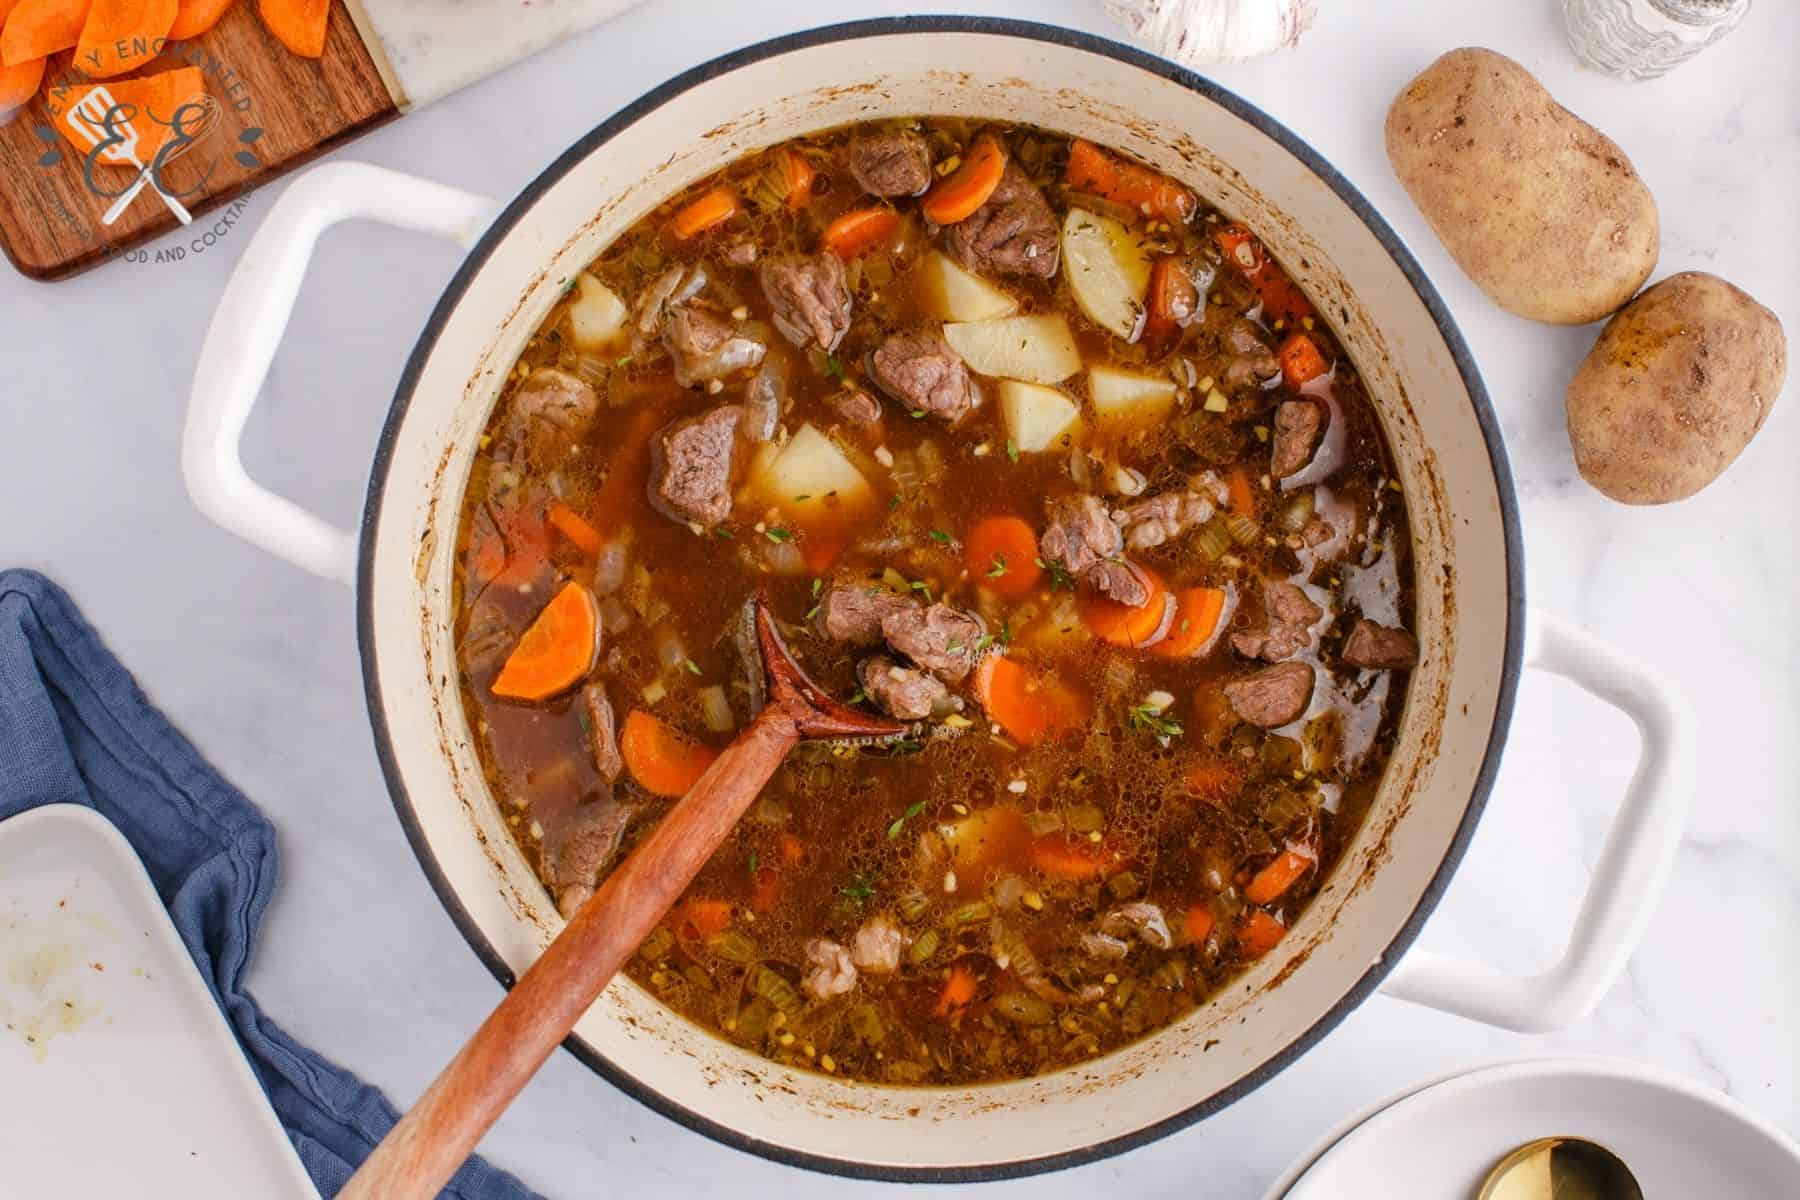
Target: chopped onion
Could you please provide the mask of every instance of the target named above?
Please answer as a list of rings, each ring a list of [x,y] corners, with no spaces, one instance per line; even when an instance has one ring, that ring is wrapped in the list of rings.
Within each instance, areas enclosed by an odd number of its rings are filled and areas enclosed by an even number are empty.
[[[1297,491],[1280,515],[1279,522],[1283,529],[1291,533],[1299,533],[1313,517],[1315,509],[1315,499],[1314,492],[1311,488]]]
[[[641,618],[646,618],[651,599],[652,577],[647,567],[640,563],[631,568],[625,588],[624,599],[626,603]]]
[[[1069,461],[1069,468],[1072,481],[1080,488],[1085,489],[1089,487],[1092,479],[1089,461],[1086,451],[1077,446],[1071,453]]]
[[[628,562],[629,538],[621,537],[610,540],[601,546],[593,575],[593,587],[596,594],[603,597],[609,596],[623,586]]]
[[[671,625],[664,624],[658,626],[651,635],[657,663],[662,669],[670,671],[682,668],[688,657],[679,634]]]
[[[723,687],[715,684],[701,689],[699,695],[703,720],[709,731],[716,733],[730,733],[736,726],[735,718]]]
[[[600,602],[600,612],[602,629],[610,639],[622,634],[631,626],[633,619],[631,612],[615,596],[609,596]]]
[[[777,543],[769,543],[764,552],[765,561],[768,568],[776,574],[791,576],[805,574],[807,569],[800,547],[791,540]]]
[[[661,702],[667,695],[667,689],[660,680],[655,680],[641,689],[642,698],[647,706],[653,706]]]

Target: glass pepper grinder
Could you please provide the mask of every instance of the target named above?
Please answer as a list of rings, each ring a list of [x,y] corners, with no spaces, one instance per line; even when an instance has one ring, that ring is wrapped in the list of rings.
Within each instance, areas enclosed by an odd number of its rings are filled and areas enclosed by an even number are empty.
[[[1588,64],[1616,76],[1640,80],[1658,77],[1688,59],[1733,29],[1749,10],[1752,0],[1563,0],[1569,39],[1578,56]]]

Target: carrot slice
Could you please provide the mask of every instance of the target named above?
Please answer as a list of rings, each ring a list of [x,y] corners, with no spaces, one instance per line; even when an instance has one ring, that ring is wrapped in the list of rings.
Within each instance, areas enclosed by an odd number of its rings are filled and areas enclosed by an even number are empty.
[[[88,17],[91,0],[21,0],[6,17],[4,30],[0,32],[0,62],[9,67],[75,47]]]
[[[600,644],[598,608],[592,593],[583,585],[572,582],[565,584],[526,631],[490,687],[495,696],[534,701],[546,699],[578,683],[592,669]]]
[[[689,738],[647,711],[635,708],[627,717],[620,738],[621,755],[633,778],[648,791],[659,796],[680,797],[690,790],[718,756],[712,749]]]
[[[1114,874],[1124,868],[1129,859],[1116,848],[1103,843],[1077,839],[1066,834],[1052,834],[1037,838],[1032,842],[1031,855],[1033,864],[1046,875],[1058,880],[1076,882],[1088,882]]]
[[[939,225],[948,225],[965,219],[987,202],[999,184],[1007,164],[1007,153],[996,138],[982,134],[970,148],[962,163],[953,173],[934,184],[921,203],[921,210],[928,219]]]
[[[231,7],[235,0],[179,0],[177,14],[167,36],[170,41],[186,40],[198,37],[212,29]]]
[[[690,239],[727,221],[738,212],[740,205],[736,193],[729,188],[721,186],[710,190],[681,208],[672,219],[669,231],[673,237],[682,240]]]
[[[272,35],[292,52],[303,57],[319,58],[323,55],[331,0],[259,0],[258,11],[264,24]]]
[[[1326,373],[1327,365],[1315,342],[1304,333],[1295,333],[1283,342],[1278,351],[1278,357],[1283,377],[1289,386],[1297,389]]]
[[[1191,219],[1198,206],[1193,192],[1158,172],[1142,165],[1116,156],[1085,140],[1078,139],[1072,144],[1064,179],[1071,188],[1092,193],[1147,216],[1174,224],[1183,224]]]
[[[705,897],[695,897],[685,900],[676,911],[675,927],[677,931],[693,940],[702,940],[716,936],[730,926],[732,919],[732,905],[727,900]]]
[[[1149,342],[1164,342],[1175,338],[1200,310],[1201,297],[1186,266],[1178,256],[1170,255],[1158,259],[1153,267],[1150,280],[1144,337]]]
[[[1307,847],[1291,843],[1276,858],[1259,870],[1245,890],[1245,899],[1254,904],[1267,904],[1279,898],[1316,864],[1316,858]]]
[[[0,67],[0,114],[8,113],[28,103],[36,93],[44,77],[47,59],[40,57],[22,62],[15,66]]]
[[[1175,601],[1161,577],[1146,567],[1133,566],[1149,586],[1149,597],[1141,606],[1128,606],[1096,593],[1084,593],[1077,601],[1078,614],[1090,631],[1107,643],[1127,649],[1149,648],[1166,637],[1174,622]]]
[[[834,219],[826,228],[823,235],[824,244],[841,259],[848,261],[890,237],[899,226],[900,218],[895,210],[881,206],[850,210]]]
[[[590,557],[598,556],[602,546],[602,539],[599,531],[579,514],[561,501],[552,501],[547,512],[548,521],[572,543]]]
[[[1016,742],[1025,747],[1081,727],[1087,721],[1088,699],[1060,678],[1039,674],[1005,656],[996,654],[984,659],[975,676],[975,696],[986,712]]]
[[[1223,590],[1209,587],[1193,587],[1179,590],[1176,594],[1175,618],[1167,637],[1153,647],[1151,652],[1161,657],[1174,658],[1192,657],[1206,645],[1216,631],[1226,598]]]
[[[1232,469],[1227,475],[1226,482],[1228,497],[1228,506],[1232,512],[1244,515],[1254,516],[1257,507],[1255,493],[1247,471],[1241,466]]]
[[[1252,284],[1263,303],[1264,315],[1271,325],[1296,324],[1314,312],[1312,305],[1279,266],[1270,261],[1260,241],[1244,226],[1236,223],[1219,228],[1213,235],[1226,261]]]
[[[1205,903],[1196,903],[1187,909],[1183,923],[1183,933],[1188,944],[1204,943],[1215,925],[1215,918],[1210,908]]]
[[[953,966],[934,1008],[935,1015],[941,1018],[949,1015],[953,1010],[965,1007],[974,1000],[977,989],[977,980],[972,970],[964,964],[958,963]]]
[[[817,174],[815,169],[804,157],[794,150],[784,147],[776,152],[777,161],[786,184],[786,205],[791,210],[797,210],[810,202],[813,184]]]
[[[1242,777],[1239,769],[1228,762],[1208,759],[1199,761],[1191,765],[1184,774],[1183,783],[1185,790],[1196,797],[1215,803],[1221,803],[1229,799],[1239,788]]]
[[[1264,955],[1280,941],[1287,931],[1286,927],[1274,917],[1260,909],[1247,909],[1237,923],[1236,931],[1239,948],[1247,957],[1258,958]]]
[[[1029,524],[1019,517],[1007,515],[984,518],[971,529],[965,541],[965,564],[972,578],[1002,598],[1012,600],[1022,599],[1035,588],[1044,571],[1037,564],[1037,542],[1035,532]]]
[[[177,16],[178,0],[93,0],[79,37],[76,50],[76,66],[91,78],[111,78],[141,66],[159,50]]]

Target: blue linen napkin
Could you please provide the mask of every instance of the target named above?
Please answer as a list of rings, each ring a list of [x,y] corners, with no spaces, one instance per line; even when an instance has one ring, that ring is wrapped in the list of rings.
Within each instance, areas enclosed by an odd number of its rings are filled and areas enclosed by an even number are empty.
[[[398,1117],[382,1094],[296,1042],[266,1018],[242,986],[257,932],[276,885],[278,857],[273,827],[244,795],[217,774],[149,701],[61,589],[34,571],[0,571],[0,820],[45,803],[74,803],[92,807],[118,827],[142,859],[178,931],[217,1000],[314,1182],[324,1196],[333,1196]],[[459,1200],[535,1200],[535,1194],[507,1173],[472,1157],[441,1194]]]

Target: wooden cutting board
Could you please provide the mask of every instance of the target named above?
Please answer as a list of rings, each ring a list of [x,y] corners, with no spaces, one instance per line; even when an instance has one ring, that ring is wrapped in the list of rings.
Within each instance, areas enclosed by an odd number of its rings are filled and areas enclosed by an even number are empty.
[[[324,55],[316,61],[292,54],[265,31],[252,0],[239,0],[213,29],[195,41],[176,44],[140,69],[144,73],[182,66],[197,66],[223,113],[218,125],[164,172],[166,184],[195,218],[188,237],[161,249],[165,254],[192,253],[229,230],[233,210],[217,211],[250,189],[401,113],[399,106],[342,0],[332,6]],[[178,225],[178,220],[154,193],[146,188],[110,228],[101,222],[113,199],[96,193],[84,177],[84,158],[53,129],[61,114],[57,81],[76,82],[72,51],[52,58],[44,89],[0,131],[0,246],[20,272],[41,280],[64,278],[109,260]],[[134,177],[129,167],[100,165],[92,172],[99,188],[117,193]]]

